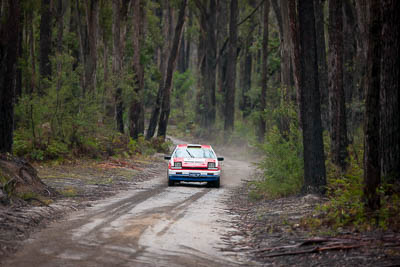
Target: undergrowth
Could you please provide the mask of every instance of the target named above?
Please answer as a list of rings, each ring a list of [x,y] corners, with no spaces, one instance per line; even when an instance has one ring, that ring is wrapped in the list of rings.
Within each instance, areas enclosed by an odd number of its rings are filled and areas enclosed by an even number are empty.
[[[252,188],[250,193],[250,197],[255,199],[283,197],[299,193],[303,184],[303,150],[301,134],[297,121],[297,115],[294,106],[285,104],[275,110],[270,121],[276,120],[275,125],[270,128],[266,135],[265,140],[259,147],[263,156],[262,160],[257,164],[259,169],[263,172],[263,177],[260,181],[256,181],[251,184]]]
[[[354,231],[366,231],[374,229],[381,229],[385,230],[389,229],[396,230],[400,230],[400,195],[394,190],[390,190],[394,185],[383,183],[377,190],[381,200],[381,205],[380,209],[372,213],[365,209],[363,198],[363,178],[364,174],[361,160],[363,153],[361,141],[359,144],[353,145],[349,148],[350,156],[347,169],[344,173],[327,159],[327,181],[328,179],[327,193],[328,201],[318,206],[312,216],[303,219],[302,226],[315,230],[320,230],[328,228],[337,231],[342,229],[346,229]]]

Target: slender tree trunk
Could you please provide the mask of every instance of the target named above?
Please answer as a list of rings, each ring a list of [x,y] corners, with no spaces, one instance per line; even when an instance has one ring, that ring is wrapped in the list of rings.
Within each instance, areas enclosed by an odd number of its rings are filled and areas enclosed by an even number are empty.
[[[142,0],[132,0],[133,8],[133,23],[134,27],[133,32],[133,69],[136,76],[135,81],[134,95],[131,104],[129,114],[129,130],[130,136],[134,139],[138,138],[139,134],[143,134],[144,128],[143,130],[142,119],[143,113],[142,98],[144,83],[144,68],[140,61],[140,54],[143,44],[145,36],[144,29],[144,23],[145,18],[144,9],[145,2]]]
[[[323,194],[325,191],[326,181],[325,160],[322,136],[322,131],[320,105],[320,96],[318,74],[317,52],[316,41],[315,23],[313,1],[306,1],[298,0],[298,6],[300,38],[300,77],[299,81],[301,120],[302,121],[304,156],[304,182],[303,193],[314,193]]]
[[[85,90],[90,93],[93,93],[96,88],[96,83],[97,61],[97,47],[99,15],[99,0],[85,0],[86,20],[87,25],[88,47],[88,54],[86,62],[85,71],[85,81],[84,85],[86,88]]]
[[[50,59],[52,44],[52,13],[50,8],[50,4],[51,0],[41,0],[41,11],[40,32],[40,36],[39,53],[40,51],[39,60],[39,67],[40,79],[39,94],[43,94],[47,87],[46,82],[42,79],[51,79],[52,69]]]
[[[357,124],[353,118],[353,97],[356,89],[355,78],[356,46],[357,48],[356,39],[356,31],[357,33],[356,23],[355,8],[352,2],[348,0],[343,1],[344,6],[343,35],[343,39],[344,51],[343,58],[344,62],[343,69],[343,85],[345,97],[345,102],[349,104],[346,112],[348,131],[349,141],[352,142],[354,134]]]
[[[314,0],[315,25],[316,29],[317,49],[318,65],[319,83],[320,87],[321,103],[321,110],[322,124],[324,128],[329,130],[329,122],[330,124],[329,115],[328,89],[328,70],[326,58],[325,32],[324,27],[325,27],[324,14],[323,12],[324,0]]]
[[[281,38],[281,82],[284,93],[287,101],[289,98],[292,91],[293,90],[289,90],[293,87],[293,67],[291,51],[293,51],[291,41],[291,30],[290,25],[291,27],[289,16],[289,0],[282,0],[281,3],[282,25],[282,30],[283,32]]]
[[[169,1],[165,1],[163,10],[163,22],[162,29],[164,41],[164,45],[160,48],[161,52],[160,67],[161,79],[160,79],[158,91],[155,104],[153,108],[148,128],[146,135],[146,139],[149,140],[154,136],[159,119],[159,116],[163,99],[165,81],[166,77],[167,65],[171,47],[170,46],[170,39],[173,34],[170,30],[170,24],[172,24],[172,16],[171,9]]]
[[[201,73],[200,84],[201,89],[198,93],[197,98],[197,105],[198,119],[201,128],[210,130],[214,127],[216,115],[216,100],[215,96],[216,76],[216,53],[217,45],[215,28],[216,26],[216,0],[210,0],[206,2],[196,0],[195,2],[199,9],[201,14],[200,23],[201,33],[200,38],[199,51],[200,75]]]
[[[382,31],[382,65],[380,97],[381,101],[380,105],[381,107],[380,123],[381,137],[381,150],[382,174],[385,182],[400,185],[400,90],[400,12],[400,1],[394,0],[385,0],[383,3],[383,12],[382,16],[383,20]]]
[[[182,34],[181,42],[178,59],[177,69],[180,73],[184,73],[186,71],[185,58],[186,55],[185,50],[186,46],[185,45],[185,36],[186,35]]]
[[[170,95],[172,87],[173,77],[173,73],[176,67],[177,59],[179,48],[184,26],[185,18],[185,13],[187,4],[187,0],[182,0],[179,10],[179,13],[177,23],[175,29],[174,37],[168,61],[168,65],[166,74],[166,78],[164,88],[162,107],[159,120],[157,136],[165,139],[167,130],[169,116],[170,110]]]
[[[268,29],[269,23],[269,18],[270,4],[268,0],[264,2],[263,26],[263,30],[262,53],[262,59],[261,88],[260,105],[259,109],[260,115],[258,125],[257,137],[259,142],[263,142],[264,141],[266,126],[266,121],[264,117],[264,113],[266,108],[266,96],[268,84],[268,45],[269,27]]]
[[[33,25],[33,11],[28,11],[28,13],[27,17],[28,23],[27,27],[28,27],[27,31],[29,32],[29,48],[31,60],[31,76],[29,92],[31,94],[38,91],[37,90],[36,64],[35,47],[35,39]]]
[[[113,23],[112,27],[113,41],[113,55],[112,62],[113,82],[113,86],[115,91],[114,95],[115,107],[115,114],[116,128],[120,133],[124,133],[124,129],[123,114],[124,108],[122,96],[122,88],[118,85],[121,78],[122,60],[120,31],[121,25],[121,13],[120,0],[113,0],[112,6],[113,12]]]
[[[345,99],[343,84],[343,36],[343,9],[342,0],[337,0],[333,1],[329,1],[329,59],[330,63],[329,76],[329,95],[330,117],[331,125],[330,129],[332,162],[344,170],[347,166],[346,159],[348,155],[347,148],[347,127],[346,122]]]
[[[12,152],[14,121],[14,104],[15,88],[16,68],[18,48],[18,41],[20,33],[20,1],[10,0],[3,4],[8,4],[8,12],[4,11],[2,14],[0,24],[0,119],[0,152]]]
[[[370,0],[368,7],[370,14],[367,49],[368,49],[367,60],[367,66],[366,95],[365,119],[364,163],[364,191],[365,205],[367,209],[373,211],[379,209],[380,205],[380,198],[376,191],[381,182],[380,169],[381,164],[380,159],[379,146],[380,138],[379,134],[380,116],[379,96],[380,96],[381,52],[381,8],[379,0]]]
[[[301,102],[301,93],[302,87],[300,87],[301,71],[300,58],[301,60],[300,51],[300,43],[299,28],[299,24],[297,14],[297,8],[296,1],[289,1],[287,8],[288,8],[289,25],[290,31],[291,42],[290,46],[291,50],[291,56],[293,69],[293,73],[294,83],[296,90],[296,95],[297,103],[299,108],[298,110],[298,114],[300,126],[302,129],[302,118]]]
[[[225,116],[224,126],[225,136],[228,138],[233,131],[234,127],[235,101],[235,91],[236,75],[237,41],[237,24],[239,11],[238,8],[238,0],[231,0],[230,11],[229,37],[229,43],[227,65],[227,75],[229,78],[227,79],[225,95]]]
[[[246,35],[244,43],[244,47],[242,55],[242,62],[240,63],[239,84],[240,91],[239,108],[242,112],[244,120],[250,115],[252,109],[251,102],[250,98],[248,94],[251,88],[252,80],[253,55],[250,49],[254,41],[254,31],[257,26],[258,22],[253,15],[250,19],[250,29]],[[250,1],[249,3],[252,8],[256,8],[256,1]]]

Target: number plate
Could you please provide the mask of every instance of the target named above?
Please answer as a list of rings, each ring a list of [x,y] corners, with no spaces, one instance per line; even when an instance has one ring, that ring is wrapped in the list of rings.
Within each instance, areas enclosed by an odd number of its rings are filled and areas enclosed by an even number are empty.
[[[189,173],[189,176],[192,177],[199,177],[200,175],[200,173]]]

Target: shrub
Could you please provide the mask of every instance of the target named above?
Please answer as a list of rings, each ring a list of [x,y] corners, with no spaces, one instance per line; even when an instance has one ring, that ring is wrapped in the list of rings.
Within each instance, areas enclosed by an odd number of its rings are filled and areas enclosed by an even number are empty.
[[[266,197],[279,197],[291,195],[299,192],[303,184],[303,150],[300,131],[296,127],[291,127],[290,133],[287,135],[288,139],[283,138],[283,137],[275,125],[269,132],[266,137],[266,142],[260,146],[264,156],[262,161],[258,163],[258,168],[262,170],[264,175],[262,180],[254,183],[255,188],[253,194],[257,193],[261,196]]]

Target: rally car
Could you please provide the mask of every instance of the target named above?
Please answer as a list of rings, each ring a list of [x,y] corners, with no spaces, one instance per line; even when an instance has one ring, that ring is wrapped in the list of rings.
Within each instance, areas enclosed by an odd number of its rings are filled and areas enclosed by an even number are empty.
[[[221,166],[220,161],[224,161],[224,157],[217,157],[214,151],[210,145],[186,144],[181,144],[176,146],[171,156],[165,156],[164,158],[169,161],[167,174],[168,176],[168,186],[173,186],[177,182],[206,182],[211,185],[218,188],[220,187]]]

